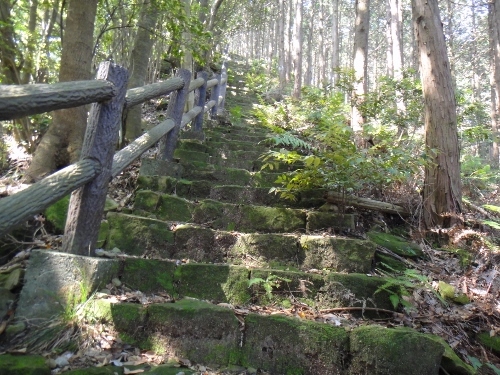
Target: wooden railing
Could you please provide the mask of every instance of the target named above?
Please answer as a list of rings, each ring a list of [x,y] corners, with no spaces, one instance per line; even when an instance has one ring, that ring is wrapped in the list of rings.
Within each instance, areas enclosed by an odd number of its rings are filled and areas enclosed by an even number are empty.
[[[0,236],[6,234],[16,226],[72,192],[62,249],[66,252],[83,255],[91,255],[95,247],[100,226],[109,182],[149,148],[159,141],[159,159],[172,161],[180,129],[193,120],[192,127],[194,131],[202,132],[204,112],[209,112],[212,117],[224,109],[227,72],[224,65],[221,73],[209,81],[207,72],[197,72],[197,78],[192,80],[190,71],[181,69],[175,77],[166,81],[132,89],[126,91],[128,76],[127,70],[108,61],[100,64],[96,79],[92,81],[67,82],[47,85],[0,86],[0,120],[8,120],[59,109],[75,107],[92,103],[80,160],[13,195],[0,199]],[[166,117],[168,118],[115,154],[115,150],[124,109],[170,93]],[[196,106],[184,114],[185,101],[188,95],[194,89],[196,94]],[[212,87],[210,99],[206,102],[206,91]]]

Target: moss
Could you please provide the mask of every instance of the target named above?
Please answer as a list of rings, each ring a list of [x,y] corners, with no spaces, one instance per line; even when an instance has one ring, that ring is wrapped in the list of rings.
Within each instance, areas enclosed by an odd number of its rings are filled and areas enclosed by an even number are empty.
[[[46,359],[42,356],[27,355],[21,356],[16,356],[8,354],[2,354],[0,357],[0,373],[4,374],[13,375],[50,375],[51,373],[50,369],[46,364]]]
[[[182,198],[181,198],[165,194],[161,195],[160,202],[156,212],[159,218],[169,221],[176,221],[187,222],[191,221],[192,213],[194,206],[192,203]]]
[[[497,355],[500,354],[500,337],[498,336],[491,336],[488,332],[484,332],[477,335],[479,341],[485,346],[496,353]]]
[[[211,229],[188,224],[177,225],[174,232],[175,236],[175,251],[172,255],[172,258],[179,259],[186,258],[196,262],[224,262],[227,249],[222,246],[217,246],[215,242],[216,232]]]
[[[281,174],[281,173],[258,172],[255,172],[252,176],[251,186],[260,187],[268,187],[277,186],[276,181]]]
[[[253,265],[260,267],[273,267],[279,264],[283,267],[297,267],[298,263],[302,263],[303,258],[298,252],[298,239],[296,235],[278,234],[266,234],[252,233],[250,234],[242,234],[238,236],[235,244],[230,248],[228,256],[233,262],[239,260],[244,259],[249,255],[254,260]]]
[[[175,295],[175,290],[173,282],[175,267],[175,262],[163,261],[149,259],[129,258],[125,258],[123,261],[123,270],[121,276],[122,283],[134,290],[139,290],[144,293],[166,292],[170,295]]]
[[[112,212],[107,214],[107,220],[109,224],[109,233],[106,248],[111,249],[116,247],[126,254],[140,256],[145,255],[163,258],[171,257],[173,251],[174,239],[174,234],[170,229],[169,224],[159,220],[143,218],[138,216],[121,214]]]
[[[378,288],[386,283],[386,279],[378,277],[371,277],[364,274],[351,274],[331,273],[325,279],[325,284],[318,292],[316,298],[317,305],[322,308],[352,306],[362,307],[364,304],[367,307],[375,307],[385,309],[393,310],[394,308],[389,298],[389,293]],[[367,316],[374,316],[375,314],[367,311],[363,313]],[[357,313],[361,314],[362,310]]]
[[[104,248],[108,239],[110,230],[109,222],[107,220],[103,220],[101,223],[99,230],[98,238],[96,243],[96,247],[99,248]]]
[[[68,208],[69,204],[70,196],[68,195],[58,201],[50,206],[45,210],[45,217],[58,231],[62,232],[64,231],[67,215]]]
[[[442,345],[434,341],[427,335],[406,328],[390,329],[378,326],[364,326],[353,329],[350,335],[350,349],[352,361],[347,374],[377,374],[438,375],[444,349]]]
[[[422,257],[423,253],[419,245],[408,241],[401,237],[398,237],[387,233],[375,232],[368,232],[367,235],[369,239],[377,244],[386,248],[401,256],[412,258],[418,257]]]
[[[221,265],[199,264],[188,264],[178,267],[175,271],[175,279],[178,284],[178,290],[180,295],[209,300],[217,302],[225,302],[237,304],[247,303],[250,299],[250,294],[248,288],[249,271],[244,267]]]
[[[71,370],[63,373],[66,375],[115,375],[115,374],[119,375],[123,374],[123,369],[119,367],[111,366],[106,366],[102,367],[92,367],[81,369],[80,369]],[[131,366],[127,366],[128,369]]]
[[[375,259],[377,266],[378,267],[385,271],[390,272],[401,272],[407,269],[406,265],[400,261],[397,260],[390,256],[380,253],[376,253],[375,255]]]
[[[345,229],[354,230],[355,226],[354,221],[354,215],[350,214],[339,214],[327,212],[320,212],[315,211],[307,213],[307,230],[312,231],[322,229],[331,228],[335,230],[341,230]]]
[[[142,210],[146,211],[155,212],[159,204],[160,200],[160,194],[151,191],[145,190],[143,191],[139,191],[136,193],[134,205],[134,209],[138,210]]]
[[[245,232],[281,233],[286,232],[291,232],[305,229],[305,214],[303,211],[284,208],[278,208],[246,205],[241,207],[241,221],[239,224],[238,230]]]
[[[300,239],[301,248],[304,253],[305,257],[303,265],[304,269],[309,269],[313,268],[320,269],[330,269],[339,272],[369,273],[371,270],[376,248],[374,244],[368,241],[353,239],[348,239],[318,236],[302,236]]]
[[[445,299],[453,301],[460,304],[464,304],[471,303],[469,299],[465,294],[461,293],[457,293],[455,287],[449,284],[442,281],[439,281],[439,285],[438,286],[441,297]]]
[[[447,344],[445,340],[438,336],[432,335],[427,335],[428,338],[442,345],[444,349],[444,353],[441,362],[441,367],[445,370],[450,374],[459,375],[472,375],[476,373],[473,368],[461,360],[448,344]]]
[[[253,365],[275,374],[336,374],[343,373],[349,349],[348,344],[348,334],[343,328],[276,315],[272,316],[262,316],[254,314],[248,314],[245,320],[246,333],[245,340],[242,350],[245,362],[240,363],[245,366]]]
[[[183,140],[178,143],[178,144],[176,149],[179,150],[194,151],[202,153],[206,153],[210,150],[209,146],[199,141],[195,140]]]
[[[225,366],[229,364],[230,354],[237,350],[240,337],[239,323],[232,310],[213,305],[206,302],[191,300],[180,300],[172,304],[160,304],[148,306],[148,327],[153,333],[149,338],[158,340],[158,343],[164,346],[165,350],[179,357],[188,358],[193,361],[209,365]]]
[[[195,162],[208,163],[209,159],[210,159],[210,155],[204,152],[191,151],[183,149],[177,149],[175,150],[174,155],[175,158],[179,158],[181,160],[181,164],[183,161],[187,161],[191,163]]]

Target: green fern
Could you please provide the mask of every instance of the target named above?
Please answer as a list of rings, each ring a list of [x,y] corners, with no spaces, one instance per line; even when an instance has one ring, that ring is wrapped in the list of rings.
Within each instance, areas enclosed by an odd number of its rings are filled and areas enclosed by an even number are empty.
[[[308,143],[292,134],[288,132],[276,135],[267,139],[266,141],[271,144],[275,146],[281,146],[290,147],[294,149],[314,150],[314,147]]]

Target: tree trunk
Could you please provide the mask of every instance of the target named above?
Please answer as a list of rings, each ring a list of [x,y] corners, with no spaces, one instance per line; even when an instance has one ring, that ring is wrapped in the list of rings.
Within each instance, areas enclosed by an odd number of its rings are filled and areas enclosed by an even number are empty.
[[[294,85],[292,95],[292,97],[296,99],[300,99],[301,94],[302,80],[302,22],[303,4],[302,0],[294,0],[295,15],[294,22],[293,47],[293,57],[294,79]]]
[[[284,89],[286,82],[286,76],[285,57],[286,53],[285,48],[285,33],[284,29],[286,17],[284,13],[284,0],[279,0],[278,21],[278,43],[279,41],[278,50],[278,64],[279,84],[280,94],[283,94]]]
[[[324,34],[325,13],[324,10],[323,0],[319,0],[317,5],[318,7],[318,13],[315,13],[319,16],[318,23],[318,55],[317,53],[318,61],[318,78],[317,80],[320,87],[324,87],[326,84],[326,66],[325,57]],[[313,20],[317,18],[314,17]]]
[[[367,90],[367,64],[368,44],[369,22],[370,14],[369,10],[370,0],[356,0],[356,16],[354,42],[354,57],[353,62],[355,81],[353,85],[352,102],[352,111],[351,124],[353,131],[359,135],[363,128],[364,118],[360,110],[360,107],[364,101]],[[362,143],[359,137],[356,143]]]
[[[340,66],[340,54],[339,31],[339,0],[332,0],[331,10],[332,14],[332,61],[333,81],[334,85],[338,79],[338,75],[336,71]]]
[[[154,40],[151,33],[154,33],[158,14],[158,10],[155,0],[144,0],[142,4],[140,18],[137,33],[135,37],[134,44],[131,55],[130,65],[129,69],[130,73],[130,78],[128,84],[128,89],[144,86],[147,73],[148,65]],[[142,125],[141,121],[142,115],[142,106],[138,105],[129,109],[126,114],[125,136],[126,140],[131,141],[138,137],[142,134]]]
[[[26,172],[26,179],[30,181],[37,180],[54,171],[69,164],[79,158],[85,130],[87,117],[87,106],[61,110],[53,112],[52,123],[39,144],[30,166]],[[98,0],[90,0],[84,1],[70,0],[68,7],[68,12],[59,73],[59,81],[87,80],[92,78],[91,70],[94,26]]]
[[[499,169],[499,140],[500,134],[499,130],[500,124],[500,22],[500,0],[491,0],[488,6],[489,44],[490,42],[490,74],[491,96],[491,108],[490,110],[492,129],[493,140],[491,145],[490,156],[492,168]]]
[[[425,169],[425,176],[423,192],[423,213],[424,225],[428,229],[438,226],[449,227],[455,223],[462,221],[460,217],[462,200],[459,157],[459,152],[455,97],[454,93],[453,82],[437,0],[412,0],[414,31],[420,58],[420,71],[424,100],[426,152],[430,159]]]

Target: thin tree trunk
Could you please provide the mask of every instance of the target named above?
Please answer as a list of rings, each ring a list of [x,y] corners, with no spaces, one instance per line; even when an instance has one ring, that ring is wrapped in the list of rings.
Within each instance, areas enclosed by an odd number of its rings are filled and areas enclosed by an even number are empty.
[[[128,85],[128,89],[144,86],[145,82],[149,60],[154,40],[153,35],[157,21],[158,11],[155,0],[144,0],[141,7],[141,12],[136,36],[134,41],[134,45],[132,51],[129,70],[130,74]],[[142,113],[142,106],[138,105],[133,107],[128,110],[126,115],[125,136],[126,140],[133,141],[142,134],[142,125],[141,121]]]
[[[75,161],[79,158],[85,130],[87,117],[87,106],[61,110],[53,112],[52,123],[42,139],[36,151],[31,164],[26,173],[26,180],[31,181],[39,179],[50,173]],[[59,73],[59,81],[88,80],[92,77],[91,71],[94,25],[98,0],[89,0],[85,1],[71,0],[68,6],[68,12]]]
[[[338,80],[338,75],[336,71],[340,66],[340,51],[339,28],[339,0],[332,0],[331,6],[332,20],[332,63],[333,81],[334,85]]]
[[[420,59],[420,70],[424,100],[425,131],[426,149],[427,154],[431,159],[425,168],[425,176],[423,194],[423,219],[425,227],[429,229],[437,226],[449,227],[455,223],[462,221],[460,217],[462,196],[461,188],[458,135],[456,113],[456,105],[453,82],[437,0],[412,0],[412,7],[415,38],[417,42]]]
[[[319,0],[317,5],[318,9],[318,13],[315,14],[320,17],[318,17],[318,52],[317,56],[318,60],[318,82],[321,87],[325,86],[326,82],[326,73],[325,50],[324,42],[325,16],[323,0]],[[312,17],[314,21],[317,17]]]
[[[492,168],[499,169],[499,153],[500,121],[500,25],[499,21],[500,13],[500,0],[491,0],[488,5],[488,19],[489,33],[490,55],[490,75],[491,97],[491,107],[490,111],[491,119],[493,140],[491,145],[490,156]]]
[[[359,133],[362,131],[365,120],[360,110],[360,108],[365,99],[367,91],[367,65],[369,22],[370,13],[369,10],[370,0],[356,0],[356,18],[355,25],[354,48],[354,56],[353,63],[355,79],[352,97],[352,110],[351,125],[354,132]],[[361,144],[361,139],[358,134],[357,144]]]
[[[302,0],[294,0],[295,13],[294,24],[293,47],[293,56],[294,78],[294,85],[292,95],[292,97],[296,99],[300,99],[301,94],[302,80],[302,22],[303,4]]]

